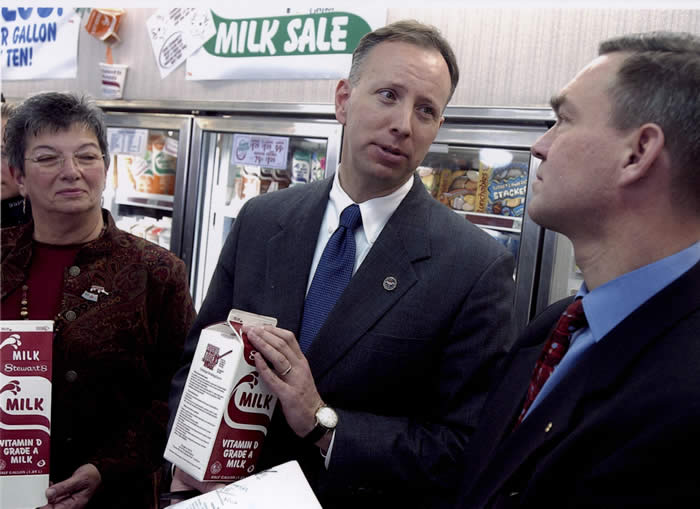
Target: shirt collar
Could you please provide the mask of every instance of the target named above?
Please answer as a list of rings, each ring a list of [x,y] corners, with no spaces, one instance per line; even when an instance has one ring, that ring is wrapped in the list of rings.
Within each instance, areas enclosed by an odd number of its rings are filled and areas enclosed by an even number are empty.
[[[414,178],[410,178],[400,188],[388,195],[371,199],[359,204],[362,220],[363,231],[368,244],[373,244],[392,215],[409,192],[414,182]],[[329,197],[330,206],[334,212],[331,219],[333,223],[329,224],[333,229],[337,228],[341,212],[348,206],[355,203],[342,188],[339,179],[339,175],[336,171]]]
[[[584,282],[576,296],[583,296],[584,311],[593,337],[596,342],[600,340],[635,310],[657,293],[674,281],[700,261],[700,241],[677,253],[625,274],[606,283],[590,292]]]

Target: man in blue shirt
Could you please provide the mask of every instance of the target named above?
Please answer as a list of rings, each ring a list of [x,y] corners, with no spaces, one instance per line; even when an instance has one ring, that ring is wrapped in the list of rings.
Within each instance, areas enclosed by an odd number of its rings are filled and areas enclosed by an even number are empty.
[[[536,223],[570,237],[585,281],[575,299],[582,298],[583,316],[570,299],[554,304],[533,321],[522,334],[504,366],[501,381],[489,397],[467,460],[467,472],[458,507],[698,507],[697,469],[686,467],[700,456],[700,112],[700,38],[690,34],[656,33],[625,36],[602,42],[598,56],[551,100],[558,122],[532,146],[532,153],[541,160],[528,209]],[[557,332],[548,340],[555,323]]]

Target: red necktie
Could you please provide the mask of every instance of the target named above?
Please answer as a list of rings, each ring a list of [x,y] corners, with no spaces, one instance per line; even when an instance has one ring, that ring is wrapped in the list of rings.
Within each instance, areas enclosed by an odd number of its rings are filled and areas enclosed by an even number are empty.
[[[579,329],[586,326],[587,322],[584,312],[581,298],[578,298],[570,304],[561,316],[555,328],[550,335],[537,362],[531,378],[523,408],[516,423],[515,428],[522,422],[530,407],[544,384],[567,351],[570,345],[571,336]]]

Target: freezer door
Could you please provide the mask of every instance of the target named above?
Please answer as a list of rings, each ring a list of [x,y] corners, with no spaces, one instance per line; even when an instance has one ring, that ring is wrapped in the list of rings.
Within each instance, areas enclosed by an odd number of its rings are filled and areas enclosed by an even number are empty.
[[[182,257],[182,234],[184,223],[189,150],[193,116],[183,115],[141,114],[112,112],[106,114],[105,119],[110,156],[110,164],[104,196],[104,205],[112,214],[118,227],[169,249],[177,255]]]
[[[190,185],[197,189],[197,199],[192,210],[188,210],[188,216],[192,221],[186,227],[186,232],[191,232],[193,240],[191,285],[195,304],[198,310],[204,298],[222,247],[240,209],[250,199],[261,194],[272,192],[291,186],[300,185],[332,175],[337,168],[342,127],[336,121],[323,120],[244,117],[227,118],[195,118],[192,168]]]
[[[573,246],[570,240],[562,234],[547,230],[544,237],[544,245],[539,284],[539,291],[537,295],[536,312],[540,312],[553,303],[563,298],[575,295],[583,284],[583,275],[575,260]]]
[[[516,259],[514,277],[516,285],[514,308],[515,319],[520,329],[527,324],[535,310],[533,302],[539,268],[543,230],[530,219],[526,212],[532,181],[540,162],[530,155],[530,147],[546,130],[546,126],[469,125],[446,124],[441,129],[428,154],[417,171],[427,189],[433,196],[456,214],[475,224],[504,245]]]

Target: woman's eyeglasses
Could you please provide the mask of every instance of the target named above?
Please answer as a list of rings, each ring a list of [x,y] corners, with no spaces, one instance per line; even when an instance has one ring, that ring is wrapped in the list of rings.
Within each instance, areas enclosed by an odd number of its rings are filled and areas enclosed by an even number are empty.
[[[71,155],[74,167],[82,171],[86,171],[104,168],[104,154],[90,151],[85,152],[78,152]],[[66,160],[66,156],[62,154],[51,153],[49,154],[43,154],[30,158],[25,158],[25,161],[30,161],[37,165],[42,170],[48,173],[52,173],[57,172],[63,168]]]

